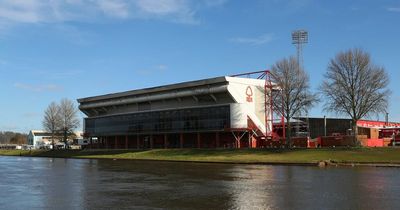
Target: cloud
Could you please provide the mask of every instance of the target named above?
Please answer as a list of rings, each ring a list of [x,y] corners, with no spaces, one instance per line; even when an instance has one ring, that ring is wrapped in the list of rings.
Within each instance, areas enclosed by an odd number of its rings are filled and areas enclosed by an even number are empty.
[[[35,0],[3,0],[0,4],[0,18],[3,19],[10,21],[26,23],[34,23],[39,22],[41,18],[40,15],[41,8],[43,7],[42,2]]]
[[[178,13],[182,10],[186,10],[187,8],[187,4],[186,6],[185,1],[179,0],[138,0],[137,2],[137,6],[143,11],[152,14],[161,15],[174,13]]]
[[[207,6],[211,7],[220,6],[225,4],[229,1],[227,0],[204,0],[204,4]]]
[[[387,11],[392,12],[400,12],[400,7],[390,7],[386,8]]]
[[[53,84],[35,85],[20,83],[16,83],[15,82],[14,87],[19,89],[26,90],[34,92],[58,92],[63,90],[64,89],[60,86]]]
[[[85,71],[72,69],[64,69],[66,70],[58,71],[37,71],[33,72],[31,71],[33,74],[42,76],[43,77],[47,77],[45,78],[53,80],[56,79],[73,79],[78,77],[82,74],[86,72]]]
[[[66,24],[58,24],[53,28],[60,38],[65,40],[73,44],[81,46],[87,46],[93,43],[92,41],[96,34],[86,30],[82,29],[81,28]]]
[[[137,13],[136,17],[141,18],[167,18],[172,21],[175,22],[190,24],[198,24],[199,22],[195,17],[195,10],[191,8],[192,4],[189,3],[192,1],[184,0],[137,0],[135,5],[137,8]]]
[[[224,5],[228,0],[217,0],[213,1],[209,0],[0,0],[0,26],[11,24],[27,24],[52,23],[74,21],[101,21],[106,18],[121,19],[156,19],[189,24],[195,24],[199,23],[196,16],[196,10]]]
[[[161,64],[157,66],[157,70],[158,69],[162,71],[166,70],[168,67],[165,65],[163,64]]]
[[[151,68],[145,69],[143,69],[135,71],[136,73],[143,76],[157,74],[164,73],[168,68],[169,67],[163,64],[158,64],[160,65],[157,65]]]
[[[22,116],[24,119],[33,119],[37,118],[41,116],[41,114],[37,112],[25,112],[27,113],[23,113]]]
[[[265,34],[257,37],[251,38],[238,37],[229,39],[229,41],[236,43],[244,44],[255,45],[261,45],[266,44],[272,41],[274,37],[273,34],[269,33],[270,34]]]
[[[111,17],[124,18],[130,17],[129,16],[129,10],[128,5],[125,1],[117,0],[101,0],[97,2],[98,6],[101,10],[105,14]]]

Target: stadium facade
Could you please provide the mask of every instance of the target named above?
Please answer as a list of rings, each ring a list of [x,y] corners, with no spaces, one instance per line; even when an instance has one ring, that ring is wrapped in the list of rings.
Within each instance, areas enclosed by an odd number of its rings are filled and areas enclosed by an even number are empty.
[[[84,135],[91,139],[90,147],[95,148],[117,149],[170,148],[225,148],[262,147],[266,139],[272,135],[272,107],[268,96],[272,88],[267,88],[266,79],[257,79],[225,76],[214,78],[122,92],[78,99],[80,110],[88,116],[84,119]]]

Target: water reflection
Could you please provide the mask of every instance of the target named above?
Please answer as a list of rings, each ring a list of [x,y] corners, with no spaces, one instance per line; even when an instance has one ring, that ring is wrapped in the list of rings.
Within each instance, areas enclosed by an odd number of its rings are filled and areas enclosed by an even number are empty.
[[[396,168],[332,168],[322,169],[315,167],[209,164],[180,163],[143,161],[57,159],[37,158],[0,157],[0,207],[7,209],[127,209],[133,208],[138,209],[398,209],[400,201],[400,170]]]

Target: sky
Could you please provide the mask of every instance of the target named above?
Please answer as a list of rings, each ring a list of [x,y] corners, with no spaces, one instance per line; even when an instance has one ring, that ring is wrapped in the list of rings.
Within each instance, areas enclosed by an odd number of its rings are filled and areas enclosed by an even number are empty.
[[[310,77],[311,91],[317,92],[329,62],[337,53],[353,48],[360,48],[369,52],[374,63],[385,68],[391,81],[388,87],[393,91],[390,98],[389,117],[391,121],[400,121],[400,92],[397,80],[400,76],[400,0],[356,0],[352,1],[342,0],[333,1],[321,0],[149,0],[0,0],[0,131],[8,130],[27,133],[32,129],[41,129],[44,110],[53,101],[57,102],[64,98],[73,99],[116,92],[253,71],[268,69],[279,60],[296,54],[296,50],[291,41],[291,31],[304,28],[309,34],[309,42],[303,49],[304,66]],[[321,102],[311,110],[309,115],[319,117],[324,116],[339,117],[332,113],[326,113]],[[383,116],[373,116],[370,118],[384,120]],[[79,113],[79,117],[83,118],[85,114]]]

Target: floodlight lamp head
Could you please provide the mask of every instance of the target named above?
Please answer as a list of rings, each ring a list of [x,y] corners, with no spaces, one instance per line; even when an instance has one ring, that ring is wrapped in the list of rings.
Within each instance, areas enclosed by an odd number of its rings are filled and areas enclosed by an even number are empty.
[[[308,43],[308,32],[304,30],[297,30],[292,32],[292,43],[295,44],[301,44]]]

